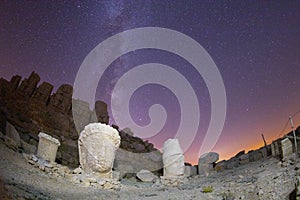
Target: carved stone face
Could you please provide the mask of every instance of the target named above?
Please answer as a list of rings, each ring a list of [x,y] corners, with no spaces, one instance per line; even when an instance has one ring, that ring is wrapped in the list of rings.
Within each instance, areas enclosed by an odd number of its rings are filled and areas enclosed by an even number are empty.
[[[106,173],[111,172],[114,162],[116,149],[118,148],[120,142],[120,138],[118,134],[115,136],[114,134],[110,134],[110,132],[105,132],[106,130],[98,130],[96,125],[95,127],[89,127],[92,129],[86,129],[82,132],[78,142],[79,146],[79,153],[80,163],[82,167],[85,171],[92,172]]]

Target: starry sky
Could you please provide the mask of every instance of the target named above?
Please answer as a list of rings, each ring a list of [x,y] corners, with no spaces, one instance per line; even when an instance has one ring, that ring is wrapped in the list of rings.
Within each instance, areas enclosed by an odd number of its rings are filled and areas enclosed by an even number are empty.
[[[41,76],[41,80],[53,83],[56,90],[62,83],[74,84],[76,75],[81,64],[90,51],[107,38],[124,31],[141,27],[162,27],[178,31],[187,35],[203,46],[217,65],[224,82],[227,99],[227,114],[223,131],[213,150],[220,154],[221,159],[229,158],[241,150],[250,150],[264,145],[261,136],[262,132],[268,143],[292,129],[287,122],[289,116],[297,113],[300,108],[300,1],[214,1],[150,1],[146,0],[136,1],[91,1],[87,2],[73,1],[16,1],[2,0],[0,4],[0,76],[9,79],[16,74],[26,77],[34,70]],[[199,156],[198,152],[208,127],[211,113],[211,104],[208,89],[203,79],[188,62],[177,55],[159,49],[142,49],[125,54],[113,62],[105,72],[98,85],[96,99],[110,103],[111,92],[118,79],[125,73],[136,66],[146,63],[160,63],[170,66],[180,72],[189,82],[196,93],[201,111],[201,118],[197,135],[189,149],[185,153],[185,160],[195,164]],[[147,125],[150,120],[148,112],[150,106],[157,103],[163,105],[168,114],[165,126],[160,133],[147,139],[160,148],[165,140],[175,135],[180,121],[180,110],[178,100],[168,88],[155,84],[147,84],[138,89],[130,99],[130,112],[133,119],[138,125]],[[295,125],[300,125],[300,113],[293,117]],[[112,116],[110,124],[115,123]],[[109,111],[111,117],[111,107]]]

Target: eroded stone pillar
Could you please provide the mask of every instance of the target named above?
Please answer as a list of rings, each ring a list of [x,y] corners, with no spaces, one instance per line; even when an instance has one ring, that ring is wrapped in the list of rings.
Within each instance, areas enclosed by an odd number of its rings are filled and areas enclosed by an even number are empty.
[[[163,160],[164,172],[163,170],[164,177],[176,177],[184,175],[185,167],[184,163],[184,159],[183,152],[179,144],[178,139],[168,139],[163,145]]]
[[[112,178],[112,169],[115,157],[115,153],[118,148],[120,144],[120,137],[117,130],[108,125],[99,123],[92,123],[87,125],[81,133],[79,139],[78,143],[79,151],[79,160],[82,168],[85,172],[90,173],[95,173],[101,177],[108,178]]]
[[[41,158],[50,162],[55,162],[56,155],[58,147],[60,146],[60,142],[56,139],[44,133],[40,132],[38,136],[39,136],[39,141],[37,155]]]

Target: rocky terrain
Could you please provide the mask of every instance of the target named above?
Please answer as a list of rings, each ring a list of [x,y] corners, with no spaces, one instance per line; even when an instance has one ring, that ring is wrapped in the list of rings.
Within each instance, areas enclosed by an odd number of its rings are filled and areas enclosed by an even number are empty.
[[[161,152],[154,148],[153,144],[136,137],[128,127],[120,131],[118,125],[112,125],[120,137],[120,146],[117,150],[112,167],[113,178],[99,178],[85,174],[79,165],[78,154],[78,142],[79,134],[86,125],[94,122],[109,123],[109,119],[106,103],[99,101],[95,102],[94,111],[90,110],[89,104],[80,100],[72,99],[72,85],[62,85],[54,94],[52,85],[44,82],[39,85],[40,77],[34,72],[22,81],[20,76],[15,76],[9,81],[0,78],[0,199],[140,199],[220,199],[224,200],[241,199],[296,199],[300,170],[299,157],[295,161],[294,152],[295,148],[291,133],[259,149],[248,152],[242,151],[229,160],[217,162],[219,158],[219,154],[212,152],[200,157],[198,165],[194,166],[184,162],[182,151],[173,154],[182,160],[181,175],[184,170],[184,176],[174,180],[162,176],[163,162],[163,157]],[[60,144],[55,161],[51,163],[36,155],[41,131],[54,138]],[[300,134],[300,128],[298,127],[295,132],[298,137]]]
[[[167,186],[161,183],[159,177],[153,182],[141,182],[135,177],[127,179],[122,179],[114,186],[105,189],[93,184],[93,179],[87,183],[83,181],[74,179],[79,172],[65,166],[60,165],[52,166],[44,166],[36,164],[28,159],[28,154],[20,153],[9,148],[4,144],[2,135],[0,141],[0,152],[1,156],[0,165],[1,183],[0,187],[1,193],[1,199],[109,199],[194,199],[248,199],[252,200],[259,199],[295,199],[290,197],[297,183],[297,178],[300,174],[300,164],[293,161],[292,158],[282,162],[277,158],[272,157],[242,165],[234,169],[211,173],[209,176],[199,175],[188,178],[182,183],[176,186]]]
[[[86,102],[76,99],[72,99],[73,86],[65,84],[60,86],[56,92],[53,91],[54,86],[49,83],[45,82],[40,83],[40,76],[33,71],[28,78],[23,79],[17,75],[12,77],[10,81],[0,78],[0,130],[6,133],[7,126],[7,122],[16,129],[20,137],[17,146],[28,152],[35,153],[38,142],[38,136],[39,132],[44,132],[59,140],[61,144],[56,159],[58,163],[71,167],[76,167],[79,165],[78,154],[78,138],[79,134],[88,123],[99,122],[109,124],[109,118],[106,103],[101,101],[96,102],[93,110],[90,109],[90,105]],[[162,164],[161,153],[155,149],[153,144],[134,136],[130,129],[126,128],[120,131],[117,125],[111,125],[118,130],[121,138],[121,144],[116,156],[115,169],[122,170],[124,174],[138,171],[148,166],[149,170],[154,168],[158,169],[162,168]],[[138,153],[139,159],[135,158]]]

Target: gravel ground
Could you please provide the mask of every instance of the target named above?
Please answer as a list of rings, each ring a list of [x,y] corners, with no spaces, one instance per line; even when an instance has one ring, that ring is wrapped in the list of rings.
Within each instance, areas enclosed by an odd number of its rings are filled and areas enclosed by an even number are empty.
[[[188,179],[186,183],[175,187],[165,186],[158,182],[154,184],[139,182],[135,178],[121,180],[121,187],[120,191],[99,189],[92,186],[86,187],[80,184],[73,183],[62,177],[54,177],[27,163],[21,153],[16,152],[6,147],[0,139],[0,152],[1,156],[0,163],[0,199],[99,199],[155,199],[159,200],[166,199],[180,199],[189,200],[187,199],[220,200],[247,199],[252,200],[259,199],[268,200],[272,199],[276,200],[289,199],[289,195],[295,188],[295,184],[300,172],[300,165],[293,162],[281,162],[277,159],[272,157],[264,160],[250,163],[231,170],[227,170],[212,174],[208,177],[200,176],[196,176]],[[203,187],[209,187],[213,190],[208,193],[203,193]]]

